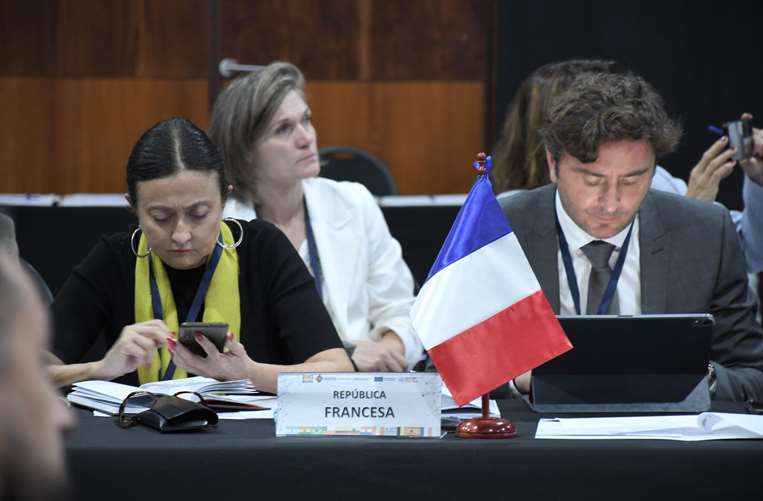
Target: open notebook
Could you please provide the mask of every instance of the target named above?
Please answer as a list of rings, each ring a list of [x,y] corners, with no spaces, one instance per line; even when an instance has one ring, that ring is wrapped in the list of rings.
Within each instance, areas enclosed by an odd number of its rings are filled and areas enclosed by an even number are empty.
[[[172,395],[181,392],[194,392],[200,394],[211,408],[219,411],[232,410],[257,410],[264,408],[252,402],[252,397],[259,394],[249,379],[230,381],[221,381],[197,376],[190,378],[147,383],[138,387],[108,381],[92,380],[73,384],[74,389],[66,398],[71,402],[92,409],[109,414],[116,415],[122,402],[130,393],[142,390],[153,393]],[[145,409],[129,408],[125,411],[131,414]]]

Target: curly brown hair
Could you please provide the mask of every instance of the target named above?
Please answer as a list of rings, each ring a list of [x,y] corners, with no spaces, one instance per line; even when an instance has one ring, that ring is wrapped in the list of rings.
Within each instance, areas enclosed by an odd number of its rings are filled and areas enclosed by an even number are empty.
[[[664,108],[663,100],[648,82],[634,74],[598,73],[588,73],[577,76],[568,89],[552,101],[545,124],[539,131],[546,148],[557,162],[565,152],[585,163],[596,161],[600,143],[624,140],[647,140],[652,144],[656,158],[673,151],[678,143],[682,134],[682,127],[670,118]]]
[[[501,135],[494,149],[491,177],[495,193],[516,189],[530,189],[550,183],[544,147],[538,131],[543,125],[551,101],[566,89],[577,76],[583,73],[599,72],[606,73],[620,70],[616,62],[607,60],[573,59],[549,63],[538,68],[523,81],[513,98],[503,123]]]

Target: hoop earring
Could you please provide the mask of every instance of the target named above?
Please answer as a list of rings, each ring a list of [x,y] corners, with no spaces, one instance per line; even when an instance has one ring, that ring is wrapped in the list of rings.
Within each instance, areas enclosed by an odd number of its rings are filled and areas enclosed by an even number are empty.
[[[130,243],[130,247],[133,254],[138,258],[143,258],[148,257],[151,253],[151,249],[152,248],[148,247],[148,251],[144,254],[139,254],[135,245],[134,241],[135,237],[141,229],[139,225],[134,231],[131,236]]]
[[[244,232],[243,228],[240,222],[234,218],[230,217],[228,218],[224,218],[223,221],[229,221],[234,223],[238,226],[239,232],[239,238],[232,244],[225,244],[220,241],[220,235],[215,243],[219,246],[224,250],[234,250],[242,243]]]

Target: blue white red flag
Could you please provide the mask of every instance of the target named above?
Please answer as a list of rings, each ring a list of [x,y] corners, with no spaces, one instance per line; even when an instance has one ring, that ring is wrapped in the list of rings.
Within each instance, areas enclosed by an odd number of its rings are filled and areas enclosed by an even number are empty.
[[[572,348],[543,292],[517,239],[500,208],[487,175],[479,175],[455,221],[417,298],[411,313],[413,326],[457,404],[462,405],[563,353]]]

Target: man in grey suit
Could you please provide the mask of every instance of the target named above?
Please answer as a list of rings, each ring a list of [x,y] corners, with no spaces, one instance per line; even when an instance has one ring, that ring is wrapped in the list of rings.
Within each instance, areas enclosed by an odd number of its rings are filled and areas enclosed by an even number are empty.
[[[763,400],[763,333],[755,318],[755,301],[749,293],[742,250],[727,210],[719,205],[649,190],[657,157],[675,149],[682,129],[667,116],[661,99],[647,82],[633,75],[582,75],[552,103],[542,134],[553,184],[501,199],[502,207],[553,309],[562,314],[712,313],[716,321],[709,371],[712,397],[721,400]],[[529,373],[514,380],[519,391],[528,392],[530,380]]]

